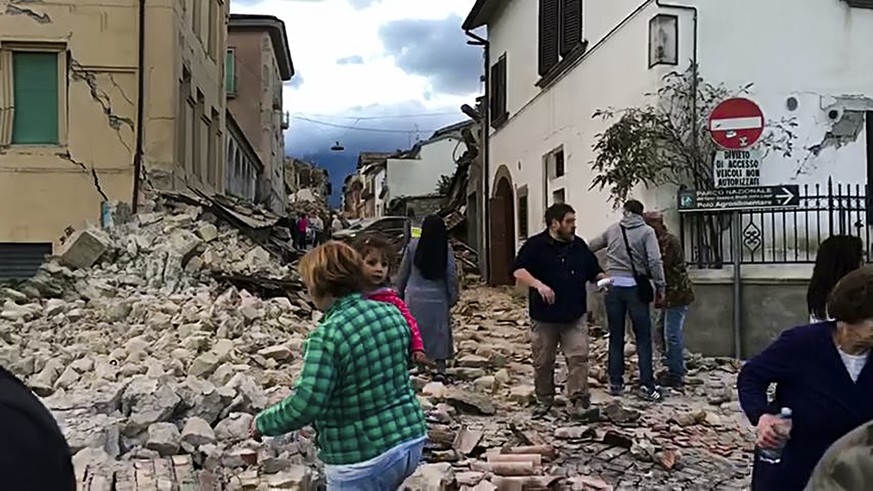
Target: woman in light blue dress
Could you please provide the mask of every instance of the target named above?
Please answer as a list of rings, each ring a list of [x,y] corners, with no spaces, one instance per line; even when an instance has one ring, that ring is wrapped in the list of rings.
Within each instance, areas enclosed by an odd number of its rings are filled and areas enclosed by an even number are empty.
[[[438,216],[432,215],[425,218],[422,224],[420,238],[411,240],[404,254],[397,281],[397,289],[403,297],[411,313],[418,323],[427,357],[435,361],[437,373],[434,380],[446,382],[446,363],[453,357],[454,351],[450,310],[458,300],[459,288],[454,257],[448,239],[448,233],[444,221]]]

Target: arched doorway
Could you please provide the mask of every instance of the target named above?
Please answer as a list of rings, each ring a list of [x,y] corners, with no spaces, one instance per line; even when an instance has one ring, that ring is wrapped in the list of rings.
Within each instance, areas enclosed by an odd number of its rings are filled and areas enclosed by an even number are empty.
[[[511,176],[506,166],[500,166],[496,174],[492,197],[489,204],[490,266],[489,283],[493,285],[505,285],[514,284],[511,268],[514,259],[516,238],[515,225],[515,202]]]

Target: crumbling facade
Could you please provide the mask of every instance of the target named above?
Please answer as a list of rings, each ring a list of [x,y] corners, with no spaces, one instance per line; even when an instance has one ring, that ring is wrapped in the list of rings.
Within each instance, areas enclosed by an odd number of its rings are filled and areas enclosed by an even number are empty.
[[[278,213],[284,211],[287,196],[284,180],[284,132],[288,127],[288,119],[283,110],[283,83],[293,77],[294,69],[288,45],[284,22],[272,15],[253,15],[231,14],[228,26],[228,45],[226,55],[226,86],[229,110],[263,163],[263,169],[257,180],[257,189],[255,201]]]
[[[16,244],[24,256],[55,250],[66,228],[101,221],[101,203],[114,200],[132,202],[136,171],[140,169],[146,185],[169,189],[193,187],[209,193],[223,190],[225,99],[223,84],[227,0],[198,0],[194,2],[142,2],[126,0],[109,4],[87,0],[61,0],[51,3],[2,0],[0,4],[0,208],[0,244]]]

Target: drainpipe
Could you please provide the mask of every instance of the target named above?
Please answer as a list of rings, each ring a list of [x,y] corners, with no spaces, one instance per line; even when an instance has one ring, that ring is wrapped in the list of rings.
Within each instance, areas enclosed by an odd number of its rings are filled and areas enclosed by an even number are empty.
[[[138,28],[139,32],[138,47],[138,68],[137,91],[137,123],[135,148],[133,165],[134,169],[133,196],[131,206],[133,214],[137,212],[140,190],[143,166],[144,113],[145,67],[145,32],[146,0],[139,0],[138,13]]]
[[[470,39],[466,44],[483,47],[484,85],[483,116],[481,121],[482,163],[482,175],[481,184],[483,193],[482,206],[482,241],[485,266],[483,273],[485,279],[490,277],[491,260],[489,252],[490,247],[489,208],[489,189],[490,133],[490,42],[468,30],[464,32]]]

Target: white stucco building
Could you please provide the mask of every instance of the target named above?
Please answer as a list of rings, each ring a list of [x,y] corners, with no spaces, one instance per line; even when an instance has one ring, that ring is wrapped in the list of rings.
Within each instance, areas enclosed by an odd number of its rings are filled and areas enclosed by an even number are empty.
[[[437,185],[443,176],[453,176],[457,166],[457,160],[467,148],[460,135],[461,130],[473,125],[473,121],[465,121],[436,131],[428,140],[418,142],[412,149],[387,159],[384,179],[385,187],[383,200],[387,206],[394,198],[434,195],[437,191]]]
[[[754,83],[750,96],[761,106],[768,121],[795,117],[797,138],[792,159],[770,154],[761,165],[761,184],[826,184],[829,178],[845,185],[869,185],[873,176],[873,112],[873,20],[873,3],[861,0],[664,0],[477,0],[463,26],[467,32],[487,25],[491,133],[487,166],[491,229],[491,276],[509,278],[509,260],[522,240],[541,229],[544,208],[556,200],[565,200],[577,210],[580,235],[587,238],[599,232],[615,218],[604,192],[591,190],[594,139],[607,125],[591,117],[597,109],[630,107],[644,103],[644,94],[657,90],[665,73],[686,70],[696,59],[704,81],[732,88]],[[650,209],[675,210],[675,190],[641,190],[636,194]],[[862,236],[869,237],[871,214],[862,209],[849,220]]]

